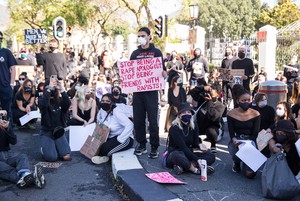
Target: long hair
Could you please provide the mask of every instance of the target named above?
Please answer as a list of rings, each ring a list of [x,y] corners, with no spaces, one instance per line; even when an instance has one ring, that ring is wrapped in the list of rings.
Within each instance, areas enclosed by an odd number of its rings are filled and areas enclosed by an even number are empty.
[[[296,83],[298,84],[294,83],[292,89],[292,94],[290,99],[293,105],[294,104],[295,104],[299,95],[300,91],[299,88],[300,90],[300,82]],[[295,87],[296,86],[298,87]]]
[[[77,99],[79,108],[82,112],[83,113],[84,113],[85,107],[84,108],[85,104],[85,93],[88,89],[89,91],[89,87],[85,85],[80,87],[79,87],[77,91],[76,90],[75,98]],[[90,108],[92,104],[92,102],[90,101],[88,101],[88,108]]]
[[[51,94],[53,93],[53,96],[51,95],[50,103],[53,104],[60,104],[61,100],[60,99],[60,92],[55,88],[53,92],[51,92]],[[47,87],[50,83],[50,80],[46,80],[44,87],[44,88],[43,94],[46,94],[47,88]]]
[[[173,77],[173,79],[171,80],[170,89],[171,87],[174,91],[175,87],[175,82],[177,82],[177,80],[181,77],[178,76],[177,76]]]
[[[178,114],[177,116],[173,122],[172,121],[172,126],[177,126],[182,130],[183,130],[182,123]],[[189,127],[194,130],[195,129],[194,116],[193,114],[189,124]]]
[[[31,83],[31,87],[32,91],[31,94],[35,94],[35,88],[32,81],[29,79],[25,79],[25,80],[21,86],[20,87],[18,91],[23,94],[25,92],[25,88],[29,82]]]
[[[277,103],[277,105],[281,105],[280,104],[284,106],[285,111],[284,118],[286,120],[290,120],[294,119],[293,117],[291,108],[289,103],[284,101],[281,101]],[[277,123],[280,119],[281,118],[277,116],[279,115],[275,115],[275,121],[276,125]]]

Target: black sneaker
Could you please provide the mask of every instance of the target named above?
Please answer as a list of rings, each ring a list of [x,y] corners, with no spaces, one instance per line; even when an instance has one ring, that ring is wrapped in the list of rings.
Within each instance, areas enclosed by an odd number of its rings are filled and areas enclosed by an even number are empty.
[[[146,146],[142,144],[141,144],[135,149],[134,154],[138,156],[139,156],[143,154],[146,154],[147,152]]]
[[[183,173],[184,172],[182,168],[183,167],[177,166],[179,165],[174,165],[173,170],[174,170],[176,175],[179,175]]]
[[[159,155],[159,151],[158,153],[157,148],[152,147],[151,150],[150,154],[148,156],[149,158],[154,159],[158,158]]]
[[[34,182],[37,187],[41,189],[44,188],[45,184],[45,178],[43,174],[43,171],[42,166],[38,165],[36,165],[35,168],[33,176],[34,178]]]
[[[207,166],[207,175],[210,175],[214,173],[215,171],[213,167],[211,166]]]
[[[241,171],[240,163],[233,163],[232,171],[236,173],[242,172]]]
[[[34,185],[34,178],[32,174],[33,173],[27,172],[19,179],[19,181],[17,183],[17,187],[20,188],[25,188],[32,185],[33,183]]]

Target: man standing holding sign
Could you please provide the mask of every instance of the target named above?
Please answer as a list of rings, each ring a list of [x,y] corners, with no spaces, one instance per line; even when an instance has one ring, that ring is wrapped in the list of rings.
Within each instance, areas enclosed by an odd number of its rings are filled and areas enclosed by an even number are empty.
[[[135,155],[141,155],[147,153],[146,144],[147,143],[146,136],[146,114],[148,114],[150,137],[151,151],[148,157],[153,159],[158,157],[159,154],[157,150],[159,145],[159,139],[158,116],[158,104],[159,99],[158,94],[158,90],[152,90],[154,91],[133,92],[133,109],[135,137],[139,145],[135,150]],[[133,51],[130,57],[130,60],[144,59],[147,58],[161,57],[163,62],[163,57],[162,53],[159,49],[155,48],[153,43],[150,43],[151,39],[150,30],[146,27],[141,27],[138,32],[138,41],[139,45],[137,50]],[[165,77],[167,76],[166,70],[162,61],[163,70],[162,68],[162,76]]]
[[[244,53],[246,52],[245,47],[242,46],[238,48],[238,57],[240,58],[234,61],[233,61],[232,65],[232,69],[244,69],[245,74],[242,76],[243,82],[243,87],[250,92],[250,80],[253,76],[255,74],[254,70],[253,61],[250,59],[245,57],[246,54]]]

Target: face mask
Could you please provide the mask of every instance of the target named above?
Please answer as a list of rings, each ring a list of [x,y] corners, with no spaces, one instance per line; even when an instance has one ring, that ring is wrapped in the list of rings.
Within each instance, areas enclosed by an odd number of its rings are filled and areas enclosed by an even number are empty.
[[[225,57],[229,56],[231,54],[229,52],[225,52]]]
[[[278,143],[283,143],[287,140],[287,136],[284,134],[275,134],[276,140]]]
[[[22,85],[24,82],[24,80],[19,80],[19,84]]]
[[[76,92],[79,88],[79,86],[76,85],[75,88]]]
[[[138,44],[142,46],[145,46],[147,44],[147,40],[145,38],[141,37],[139,37],[138,40]]]
[[[32,92],[32,88],[27,86],[25,86],[24,89],[25,92],[30,93]]]
[[[267,100],[263,100],[265,101],[260,101],[258,104],[259,107],[262,108],[266,106],[267,104]]]
[[[100,103],[100,107],[105,111],[109,111],[111,107],[111,104],[109,103]]]
[[[85,99],[88,100],[92,97],[90,96],[92,95],[88,94],[86,96],[85,94]]]
[[[241,59],[245,58],[245,53],[243,52],[238,52],[238,57]]]
[[[283,117],[285,113],[284,110],[281,110],[277,109],[276,112],[277,116],[282,117]]]
[[[20,58],[21,56],[21,60],[22,59],[26,58],[26,54],[25,53],[21,53]]]
[[[185,123],[189,123],[192,117],[192,115],[188,114],[183,115],[181,117],[181,121]]]
[[[56,49],[56,47],[50,47],[51,52],[54,52]]]
[[[250,108],[250,104],[247,102],[243,102],[245,103],[241,103],[240,102],[239,107],[245,111],[246,111]]]
[[[117,91],[113,91],[112,94],[114,96],[118,96],[120,93]]]
[[[195,57],[198,58],[199,58],[201,54],[199,53],[195,53]]]
[[[181,83],[177,83],[177,86],[182,87],[183,85],[182,81]]]

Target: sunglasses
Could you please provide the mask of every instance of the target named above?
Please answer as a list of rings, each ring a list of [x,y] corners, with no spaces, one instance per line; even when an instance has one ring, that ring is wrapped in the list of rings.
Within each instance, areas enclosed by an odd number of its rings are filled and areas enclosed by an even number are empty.
[[[19,78],[19,80],[25,80],[25,78]]]

